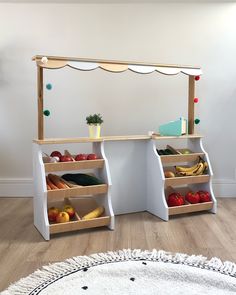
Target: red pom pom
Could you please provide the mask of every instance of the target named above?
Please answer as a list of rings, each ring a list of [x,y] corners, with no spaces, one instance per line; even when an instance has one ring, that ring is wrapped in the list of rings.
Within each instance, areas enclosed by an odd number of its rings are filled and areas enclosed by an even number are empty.
[[[198,103],[199,99],[198,98],[194,98],[194,103]]]
[[[200,76],[195,76],[195,80],[197,81],[200,80]]]

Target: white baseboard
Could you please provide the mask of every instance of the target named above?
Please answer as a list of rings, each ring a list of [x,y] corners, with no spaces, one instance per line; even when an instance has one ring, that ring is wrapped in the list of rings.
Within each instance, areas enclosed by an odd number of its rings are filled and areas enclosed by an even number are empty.
[[[0,179],[0,197],[32,197],[33,195],[33,179],[29,178],[14,178],[12,179]],[[213,183],[213,189],[216,197],[236,197],[236,181],[233,179],[214,179],[212,185]]]
[[[0,179],[0,197],[33,197],[33,179],[31,178],[15,178],[11,179]]]
[[[233,179],[213,179],[212,183],[213,187],[213,190],[216,197],[232,197],[232,198],[236,197],[236,181]]]

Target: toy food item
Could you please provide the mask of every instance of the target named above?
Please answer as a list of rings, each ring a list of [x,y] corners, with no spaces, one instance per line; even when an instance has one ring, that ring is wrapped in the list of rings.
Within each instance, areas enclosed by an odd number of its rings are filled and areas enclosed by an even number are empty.
[[[52,157],[59,157],[59,158],[63,155],[58,151],[54,151],[49,155]]]
[[[200,197],[200,201],[201,203],[204,202],[210,202],[211,201],[211,197],[209,192],[205,191],[198,191],[198,193]]]
[[[58,189],[64,189],[69,188],[66,184],[62,182],[59,176],[52,174],[48,174],[48,178],[50,182],[51,181]]]
[[[85,154],[80,154],[76,155],[75,159],[76,161],[80,161],[87,160],[87,155]]]
[[[199,162],[196,164],[190,167],[179,166],[175,166],[176,171],[179,176],[194,176],[201,175],[207,170],[208,166],[207,162],[202,160],[203,159],[199,158]]]
[[[84,216],[83,216],[82,220],[87,220],[91,219],[96,218],[102,215],[104,211],[104,207],[101,206],[97,208]]]
[[[200,201],[200,196],[198,192],[194,193],[195,192],[188,192],[185,197],[185,198],[189,203],[194,204],[199,203]]]
[[[49,186],[51,190],[57,189],[59,188],[55,185],[54,184],[49,178],[50,177],[46,176],[46,180],[47,186]]]
[[[67,155],[62,155],[60,158],[60,162],[68,162],[73,161],[73,158],[71,156]]]
[[[167,203],[169,207],[180,206],[185,204],[184,199],[184,197],[179,193],[171,193],[168,197]]]
[[[87,159],[88,160],[93,160],[97,159],[97,158],[96,154],[92,153],[90,154],[88,154]]]
[[[57,215],[56,220],[57,223],[62,223],[69,222],[70,218],[68,213],[66,212],[61,212]]]
[[[165,178],[170,178],[175,177],[175,173],[171,171],[166,171],[164,172]]]
[[[69,215],[70,219],[74,217],[75,215],[75,209],[70,205],[65,205],[63,208],[63,212],[67,212]]]
[[[76,173],[78,174],[65,174],[61,177],[67,181],[71,181],[79,185],[86,186],[92,185],[96,185],[103,184],[103,182],[97,178],[93,176],[86,174],[80,173]]]
[[[48,210],[48,218],[50,222],[55,222],[57,217],[60,212],[60,210],[58,208],[54,207],[50,207]]]

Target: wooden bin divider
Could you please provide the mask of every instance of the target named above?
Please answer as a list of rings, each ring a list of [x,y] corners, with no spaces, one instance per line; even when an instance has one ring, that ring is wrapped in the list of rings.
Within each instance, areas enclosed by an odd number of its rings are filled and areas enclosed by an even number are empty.
[[[47,191],[48,200],[51,201],[55,201],[60,199],[64,199],[69,197],[84,196],[89,195],[102,194],[107,193],[108,189],[108,185],[106,184],[100,184],[100,185],[80,186],[71,188],[63,189],[51,190]]]
[[[161,157],[162,164],[166,164],[178,162],[193,162],[199,159],[199,157],[203,157],[204,155],[204,153],[193,153],[191,154],[181,154],[167,155],[163,155],[159,156]]]
[[[188,213],[202,211],[204,211],[212,209],[213,206],[213,202],[212,201],[210,202],[200,203],[194,204],[190,204],[190,203],[180,206],[170,207],[168,208],[168,212],[169,216],[174,215]]]
[[[195,176],[188,176],[180,177],[166,178],[165,181],[165,187],[172,186],[177,186],[191,184],[204,183],[209,182],[210,178],[210,176],[208,175],[199,175]]]
[[[48,163],[44,163],[45,171],[46,172],[62,171],[79,170],[86,169],[103,168],[104,164],[104,159],[97,159],[95,160],[90,160],[67,162]]]

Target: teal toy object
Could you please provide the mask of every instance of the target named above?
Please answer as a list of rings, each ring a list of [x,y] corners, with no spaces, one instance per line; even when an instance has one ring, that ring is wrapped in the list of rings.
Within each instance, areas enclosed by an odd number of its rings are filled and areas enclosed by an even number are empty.
[[[200,123],[200,119],[196,118],[194,122],[195,122],[196,125]]]
[[[43,114],[46,116],[50,116],[50,111],[48,110],[44,110]]]
[[[180,136],[188,133],[188,127],[187,120],[181,117],[179,120],[173,121],[168,122],[170,123],[164,124],[159,126],[159,132],[161,136]]]
[[[52,84],[48,83],[47,85],[46,83],[46,88],[47,90],[51,90],[52,88]]]

